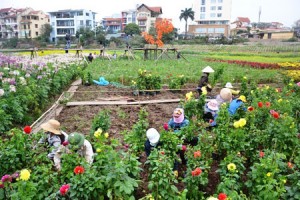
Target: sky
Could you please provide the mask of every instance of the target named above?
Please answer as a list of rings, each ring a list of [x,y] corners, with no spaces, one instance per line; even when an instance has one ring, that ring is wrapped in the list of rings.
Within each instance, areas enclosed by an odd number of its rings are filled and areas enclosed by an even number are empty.
[[[171,18],[173,23],[174,27],[184,30],[185,20],[179,21],[180,12],[186,8],[192,8],[195,0],[83,0],[10,0],[0,0],[0,8],[12,7],[17,8],[30,7],[36,10],[42,10],[45,12],[55,11],[65,9],[84,9],[91,10],[97,13],[96,17],[97,21],[104,17],[112,16],[114,14],[119,13],[124,10],[133,9],[138,5],[144,4],[150,7],[154,7],[158,6],[162,7],[163,14],[162,18]],[[233,22],[238,17],[248,17],[251,22],[257,22],[258,20],[259,7],[261,7],[261,15],[260,22],[280,22],[285,25],[283,26],[292,27],[296,21],[300,19],[300,0],[232,0],[232,11],[231,18]],[[188,24],[192,23],[188,20]]]

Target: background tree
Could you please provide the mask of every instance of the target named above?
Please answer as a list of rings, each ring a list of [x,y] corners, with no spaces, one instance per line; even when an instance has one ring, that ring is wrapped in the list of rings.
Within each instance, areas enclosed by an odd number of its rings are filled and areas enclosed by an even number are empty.
[[[53,27],[49,24],[45,24],[41,26],[41,41],[48,42],[50,41],[50,35],[53,29]]]
[[[155,35],[152,35],[146,32],[142,32],[143,36],[147,42],[147,43],[152,44],[154,44],[160,47],[161,46],[165,45],[164,44],[162,40],[163,35],[171,32],[175,29],[174,28],[172,24],[169,20],[165,19],[162,19],[162,21],[159,21],[155,23],[155,27],[156,33]]]
[[[128,26],[127,24],[124,30],[125,34],[128,35],[133,36],[134,34],[139,35],[141,32],[138,25],[133,23],[129,23]]]
[[[194,20],[194,16],[195,12],[191,9],[193,8],[185,8],[185,10],[181,10],[181,13],[179,18],[180,20],[184,19],[186,23],[185,24],[185,39],[187,36],[187,22],[189,18],[192,20]]]

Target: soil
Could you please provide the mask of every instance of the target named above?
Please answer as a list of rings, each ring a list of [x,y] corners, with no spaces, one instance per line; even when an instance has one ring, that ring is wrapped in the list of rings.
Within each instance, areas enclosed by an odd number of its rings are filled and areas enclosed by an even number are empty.
[[[89,134],[93,118],[97,114],[102,110],[106,109],[110,111],[111,125],[109,131],[110,137],[114,138],[119,140],[121,144],[124,144],[123,139],[122,131],[131,130],[133,125],[137,122],[139,110],[143,107],[147,110],[148,114],[149,126],[158,129],[162,129],[163,124],[168,122],[174,109],[180,104],[178,103],[162,103],[160,104],[132,105],[86,106],[80,106],[64,107],[64,108],[56,119],[62,123],[63,128],[67,133],[76,132],[80,132],[85,134]],[[139,101],[165,99],[184,99],[187,92],[194,91],[196,94],[196,84],[190,84],[178,91],[171,91],[164,87],[165,90],[153,93],[142,93],[135,96],[132,89],[128,88],[118,88],[114,86],[82,86],[81,84],[70,101],[91,101],[116,100]],[[137,199],[142,197],[149,193],[147,186],[148,184],[148,170],[146,164],[145,166],[146,156],[144,152],[140,157],[141,167],[143,169],[141,173],[141,183],[135,194]],[[208,187],[205,189],[208,194],[214,194],[216,187],[219,182],[219,175],[215,172],[218,166],[218,162],[213,162],[209,176],[209,180]],[[178,180],[183,180],[186,168],[187,167],[181,165],[179,169],[179,175]],[[177,186],[180,191],[184,190],[184,185],[182,181],[178,182]],[[212,93],[216,93],[214,90]]]

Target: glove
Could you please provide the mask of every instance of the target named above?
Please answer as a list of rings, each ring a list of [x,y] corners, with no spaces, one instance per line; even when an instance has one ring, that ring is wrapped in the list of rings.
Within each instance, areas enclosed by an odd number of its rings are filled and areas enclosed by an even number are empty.
[[[176,170],[174,171],[173,172],[176,179],[178,176],[178,171]]]

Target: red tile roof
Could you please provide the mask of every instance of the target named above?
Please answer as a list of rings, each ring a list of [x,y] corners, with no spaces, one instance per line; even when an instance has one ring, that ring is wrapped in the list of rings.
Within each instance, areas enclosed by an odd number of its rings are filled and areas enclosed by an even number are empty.
[[[250,19],[246,17],[237,17],[237,18],[236,22],[237,21],[243,22],[250,23]]]
[[[147,7],[152,11],[158,13],[162,13],[162,8],[160,7]]]

